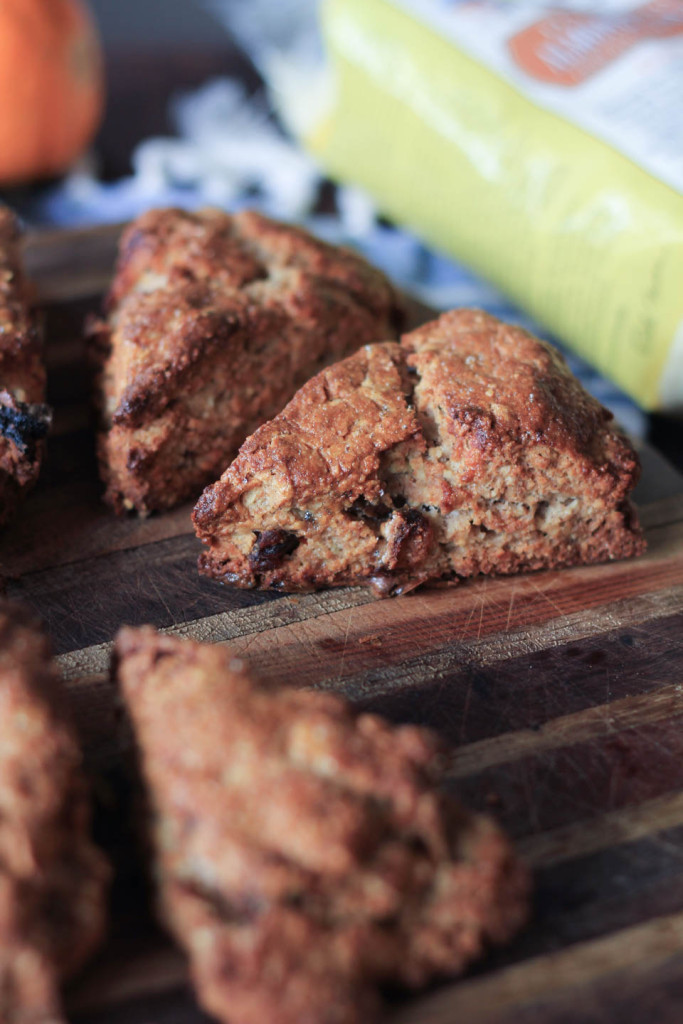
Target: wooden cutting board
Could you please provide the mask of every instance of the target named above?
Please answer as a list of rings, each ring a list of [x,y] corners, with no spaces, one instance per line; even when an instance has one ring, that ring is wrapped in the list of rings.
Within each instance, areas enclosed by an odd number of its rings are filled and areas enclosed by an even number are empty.
[[[89,1024],[189,1024],[202,1020],[187,988],[184,960],[148,921],[140,878],[130,863],[116,703],[107,672],[110,641],[121,623],[145,623],[210,642],[229,642],[264,677],[344,692],[360,705],[395,719],[430,724],[447,737],[454,749],[448,782],[470,805],[494,813],[516,839],[537,877],[534,918],[526,932],[509,948],[493,954],[466,978],[393,1006],[388,1017],[397,1024],[598,1024],[683,1021],[683,479],[649,449],[643,450],[644,474],[638,496],[650,546],[647,555],[634,562],[472,582],[454,589],[424,590],[397,600],[375,601],[366,591],[350,589],[293,597],[230,590],[198,577],[195,566],[198,549],[186,508],[146,520],[118,519],[101,504],[94,458],[81,327],[84,315],[96,308],[111,271],[117,229],[37,235],[29,240],[27,258],[45,314],[51,401],[56,408],[55,426],[41,483],[0,543],[0,563],[8,594],[29,603],[46,622],[66,678],[104,814],[101,834],[122,862],[110,945],[68,996],[73,1020]]]

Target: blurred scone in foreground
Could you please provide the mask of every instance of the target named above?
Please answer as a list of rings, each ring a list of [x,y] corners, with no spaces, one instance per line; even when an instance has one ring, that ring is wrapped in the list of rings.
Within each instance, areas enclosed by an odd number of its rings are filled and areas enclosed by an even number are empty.
[[[320,368],[378,338],[395,336],[400,322],[399,300],[386,278],[353,252],[324,244],[301,229],[275,222],[252,211],[231,215],[209,208],[194,214],[168,209],[145,213],[127,229],[122,238],[117,272],[106,305],[107,318],[91,327],[91,346],[99,369],[97,387],[102,429],[98,453],[108,501],[119,511],[134,508],[141,512],[169,508],[185,499],[196,498],[203,487],[223,471],[246,436],[281,409],[299,386]]]
[[[380,1006],[378,992],[383,985],[417,988],[438,975],[458,973],[488,945],[509,940],[527,917],[529,879],[509,844],[490,819],[471,814],[436,788],[440,747],[432,733],[410,726],[395,728],[374,715],[355,715],[347,701],[330,694],[270,688],[253,680],[225,646],[208,646],[161,635],[149,627],[121,630],[116,646],[117,673],[134,728],[149,804],[160,909],[165,922],[188,953],[199,1000],[207,1011],[231,1024],[371,1024]]]
[[[76,737],[57,704],[58,676],[50,661],[49,644],[29,615],[22,609],[4,602],[0,603],[0,1021],[4,1024],[57,1024],[62,1021],[60,983],[77,971],[99,944],[104,933],[109,869],[103,856],[90,839],[90,810]]]
[[[199,563],[205,574],[237,586],[301,590],[340,585],[371,584],[380,595],[401,593],[427,581],[455,582],[479,574],[501,574],[626,558],[643,552],[645,543],[629,495],[639,476],[638,456],[609,413],[581,387],[557,351],[523,331],[479,311],[459,310],[447,314],[394,342],[371,345],[317,375],[305,385],[277,417],[253,433],[218,482],[204,492],[193,513],[197,534],[207,547]]]

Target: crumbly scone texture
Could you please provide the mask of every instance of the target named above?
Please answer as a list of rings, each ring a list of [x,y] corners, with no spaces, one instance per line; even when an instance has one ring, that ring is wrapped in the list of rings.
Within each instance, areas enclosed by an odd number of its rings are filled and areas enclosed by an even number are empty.
[[[639,460],[629,441],[613,426],[611,414],[584,390],[555,348],[476,309],[449,312],[396,342],[373,344],[312,378],[277,417],[252,434],[221,478],[202,495],[194,511],[195,530],[206,546],[199,565],[208,576],[240,586],[297,590],[369,582],[379,594],[399,594],[429,580],[451,583],[479,574],[501,574],[625,558],[642,553],[645,544],[629,495],[639,476]]]
[[[22,268],[19,247],[20,237],[17,223],[11,211],[0,206],[0,526],[7,521],[22,494],[35,483],[39,472],[43,448],[42,440],[47,433],[50,421],[50,412],[44,404],[46,384],[40,335],[29,307],[27,287]]]
[[[202,488],[224,470],[247,435],[276,413],[314,372],[378,337],[395,337],[402,317],[398,297],[384,275],[351,251],[325,244],[304,231],[248,211],[232,216],[213,208],[194,213],[165,209],[145,213],[126,230],[121,241],[118,269],[106,305],[108,316],[90,327],[91,349],[98,367],[97,389],[102,425],[98,453],[108,501],[119,511],[135,508],[142,513],[171,507],[186,498],[196,499]]]
[[[104,931],[109,867],[89,837],[89,800],[81,770],[81,757],[75,736],[55,698],[59,683],[46,639],[26,611],[3,601],[0,605],[0,1021],[4,1024],[62,1024],[60,981],[76,972],[101,940]]]
[[[436,975],[458,973],[490,944],[508,941],[527,916],[529,877],[493,821],[467,812],[451,797],[437,790],[440,748],[435,735],[413,726],[394,727],[375,715],[355,714],[346,700],[331,694],[274,688],[255,682],[228,649],[160,635],[150,627],[122,630],[116,644],[117,671],[138,744],[142,774],[148,790],[160,904],[165,921],[189,955],[198,996],[205,1009],[222,1021],[238,1024],[370,1024],[379,1008],[381,986],[419,987]]]

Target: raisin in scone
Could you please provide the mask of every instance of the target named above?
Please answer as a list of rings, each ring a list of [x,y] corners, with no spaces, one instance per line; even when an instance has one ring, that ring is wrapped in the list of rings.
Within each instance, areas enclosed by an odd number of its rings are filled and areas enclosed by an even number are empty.
[[[13,511],[21,495],[34,484],[38,476],[42,456],[43,444],[50,422],[50,412],[45,404],[46,377],[42,357],[41,339],[29,307],[26,282],[23,273],[19,248],[20,237],[17,222],[9,209],[0,207],[0,525],[4,524]]]
[[[104,930],[109,867],[89,837],[89,800],[81,769],[81,758],[76,738],[56,701],[59,681],[51,661],[47,641],[26,612],[5,602],[0,603],[0,1021],[4,1024],[57,1024],[62,1021],[60,983],[79,969],[101,940]]]
[[[502,574],[630,557],[644,551],[644,541],[629,495],[639,476],[639,461],[629,441],[612,425],[612,417],[574,378],[560,354],[547,344],[480,311],[453,311],[394,342],[371,345],[312,378],[277,417],[254,432],[220,480],[203,493],[194,511],[195,531],[207,547],[199,562],[203,573],[240,586],[297,590],[348,584],[372,584],[380,594],[401,593],[429,580],[452,582],[479,574]]]
[[[108,317],[90,327],[92,350],[99,368],[97,389],[102,421],[99,453],[107,500],[120,511],[134,508],[141,512],[170,508],[185,499],[197,497],[203,487],[223,471],[248,433],[280,410],[301,384],[316,371],[378,337],[395,336],[400,319],[399,299],[384,276],[351,251],[327,245],[298,228],[274,222],[252,211],[233,215],[209,208],[194,214],[170,209],[148,212],[132,224],[123,235],[117,272],[106,305]]]
[[[378,991],[383,985],[420,987],[436,975],[458,973],[490,944],[507,941],[527,918],[529,877],[492,820],[468,813],[451,797],[437,790],[440,747],[435,735],[413,726],[394,727],[375,715],[356,715],[346,701],[335,695],[270,687],[253,680],[228,649],[161,635],[148,627],[120,631],[114,660],[136,738],[142,776],[147,789],[159,903],[164,920],[188,954],[199,1001],[209,1013],[232,1024],[369,1024],[379,1006]]]

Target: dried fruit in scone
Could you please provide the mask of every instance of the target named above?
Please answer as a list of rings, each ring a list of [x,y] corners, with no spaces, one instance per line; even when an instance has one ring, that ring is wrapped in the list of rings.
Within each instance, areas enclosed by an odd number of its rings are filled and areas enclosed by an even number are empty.
[[[149,802],[159,904],[166,923],[187,952],[200,1003],[218,1019],[239,1024],[368,1024],[379,1004],[378,991],[383,985],[416,987],[441,974],[458,973],[490,944],[507,941],[523,923],[528,909],[529,876],[492,820],[466,812],[453,798],[437,791],[439,743],[433,734],[413,726],[394,727],[375,715],[355,714],[348,702],[334,695],[268,687],[253,680],[228,649],[161,635],[147,627],[121,630],[115,647],[118,676],[132,721]]]
[[[123,234],[118,269],[107,302],[107,318],[91,327],[92,347],[99,365],[98,392],[102,423],[99,453],[107,500],[119,510],[134,508],[142,512],[170,508],[184,499],[193,498],[227,466],[245,437],[266,419],[276,414],[304,381],[316,371],[378,337],[395,336],[400,315],[398,298],[385,276],[348,250],[329,246],[300,229],[270,220],[252,211],[231,215],[209,208],[196,213],[167,209],[152,211],[138,218]]]
[[[624,558],[642,553],[645,544],[629,495],[639,476],[639,460],[629,441],[613,426],[611,414],[583,389],[556,350],[521,330],[478,311],[462,310],[449,313],[394,342],[371,345],[310,379],[278,416],[253,433],[222,477],[202,495],[193,513],[197,534],[206,546],[199,565],[208,576],[242,586],[296,590],[348,584],[372,584],[380,594],[403,592],[429,580],[452,582],[479,574],[500,574]]]
[[[18,224],[9,209],[0,207],[0,526],[11,515],[19,497],[37,480],[42,456],[43,444],[50,422],[50,411],[44,403],[46,383],[40,336],[29,308],[27,290],[20,259]]]
[[[0,601],[0,1021],[4,1024],[57,1024],[62,1021],[60,983],[77,971],[100,942],[104,931],[109,867],[89,836],[89,800],[81,770],[81,757],[76,737],[56,700],[59,681],[51,661],[48,642],[25,610]]]

